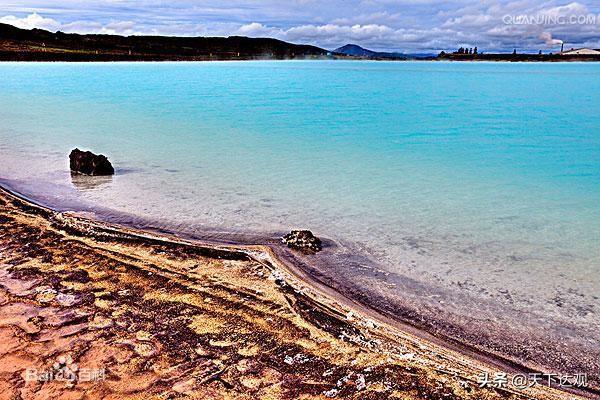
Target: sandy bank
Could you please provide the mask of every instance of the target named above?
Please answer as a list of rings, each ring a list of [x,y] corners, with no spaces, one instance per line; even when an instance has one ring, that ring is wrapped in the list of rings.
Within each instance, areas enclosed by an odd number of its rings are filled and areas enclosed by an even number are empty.
[[[0,398],[147,398],[178,395],[194,398],[340,398],[373,399],[489,399],[510,398],[562,399],[574,396],[538,385],[522,392],[509,388],[480,388],[476,381],[481,372],[497,373],[485,363],[398,329],[336,299],[335,295],[312,285],[277,261],[269,249],[261,246],[210,246],[163,235],[131,230],[41,208],[0,190]],[[37,373],[66,371],[75,372],[76,379],[31,379]]]

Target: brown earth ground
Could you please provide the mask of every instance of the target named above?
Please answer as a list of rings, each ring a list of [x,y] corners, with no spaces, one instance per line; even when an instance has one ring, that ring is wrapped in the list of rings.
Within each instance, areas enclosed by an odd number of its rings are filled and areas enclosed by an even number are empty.
[[[160,235],[112,226],[69,214],[61,214],[33,205],[0,189],[0,399],[137,399],[160,398],[238,399],[310,399],[331,397],[361,399],[549,399],[578,398],[540,385],[522,392],[509,388],[480,388],[476,377],[483,372],[496,373],[482,363],[373,320],[343,305],[294,276],[275,260],[265,248],[209,246]],[[65,379],[40,380],[40,372],[63,372],[67,369],[75,374]]]

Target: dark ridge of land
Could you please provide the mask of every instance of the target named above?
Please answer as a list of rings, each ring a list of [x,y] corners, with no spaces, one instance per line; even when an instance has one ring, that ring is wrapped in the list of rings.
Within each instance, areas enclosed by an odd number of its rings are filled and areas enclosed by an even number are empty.
[[[0,24],[0,61],[193,61],[218,60],[290,59],[321,58],[328,56],[327,50],[307,45],[298,45],[271,38],[252,38],[236,36],[228,37],[177,37],[155,36],[126,36],[91,34],[85,35],[46,31],[39,29],[25,30],[6,24]]]
[[[517,62],[548,62],[581,61],[600,61],[600,55],[582,55],[560,54],[527,54],[499,53],[471,54],[449,53],[442,53],[436,57],[423,58],[429,60],[440,60],[463,61],[494,61]]]

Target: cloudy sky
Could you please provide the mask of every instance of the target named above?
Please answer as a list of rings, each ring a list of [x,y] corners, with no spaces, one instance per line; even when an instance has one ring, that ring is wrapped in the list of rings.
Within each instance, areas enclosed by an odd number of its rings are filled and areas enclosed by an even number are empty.
[[[477,47],[484,51],[509,51],[513,49],[550,52],[560,48],[560,41],[564,40],[568,47],[589,47],[600,48],[600,0],[581,0],[574,2],[555,0],[477,1],[455,0],[285,0],[281,1],[265,0],[104,0],[0,0],[0,21],[24,28],[36,27],[56,31],[84,33],[105,33],[127,35],[149,34],[195,36],[218,36],[241,35],[257,37],[274,37],[293,42],[314,44],[331,50],[347,43],[355,43],[372,49],[414,52],[448,50],[460,46]]]

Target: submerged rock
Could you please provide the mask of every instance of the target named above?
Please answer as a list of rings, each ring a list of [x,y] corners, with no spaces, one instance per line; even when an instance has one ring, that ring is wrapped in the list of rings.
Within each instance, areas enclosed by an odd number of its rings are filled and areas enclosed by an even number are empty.
[[[89,151],[82,151],[77,148],[72,150],[69,156],[70,162],[70,167],[71,171],[82,174],[94,176],[99,176],[114,175],[114,168],[107,158],[103,155],[97,155]]]
[[[282,242],[291,248],[315,251],[316,252],[322,250],[322,242],[318,237],[314,236],[312,232],[308,230],[294,230],[282,238]]]

